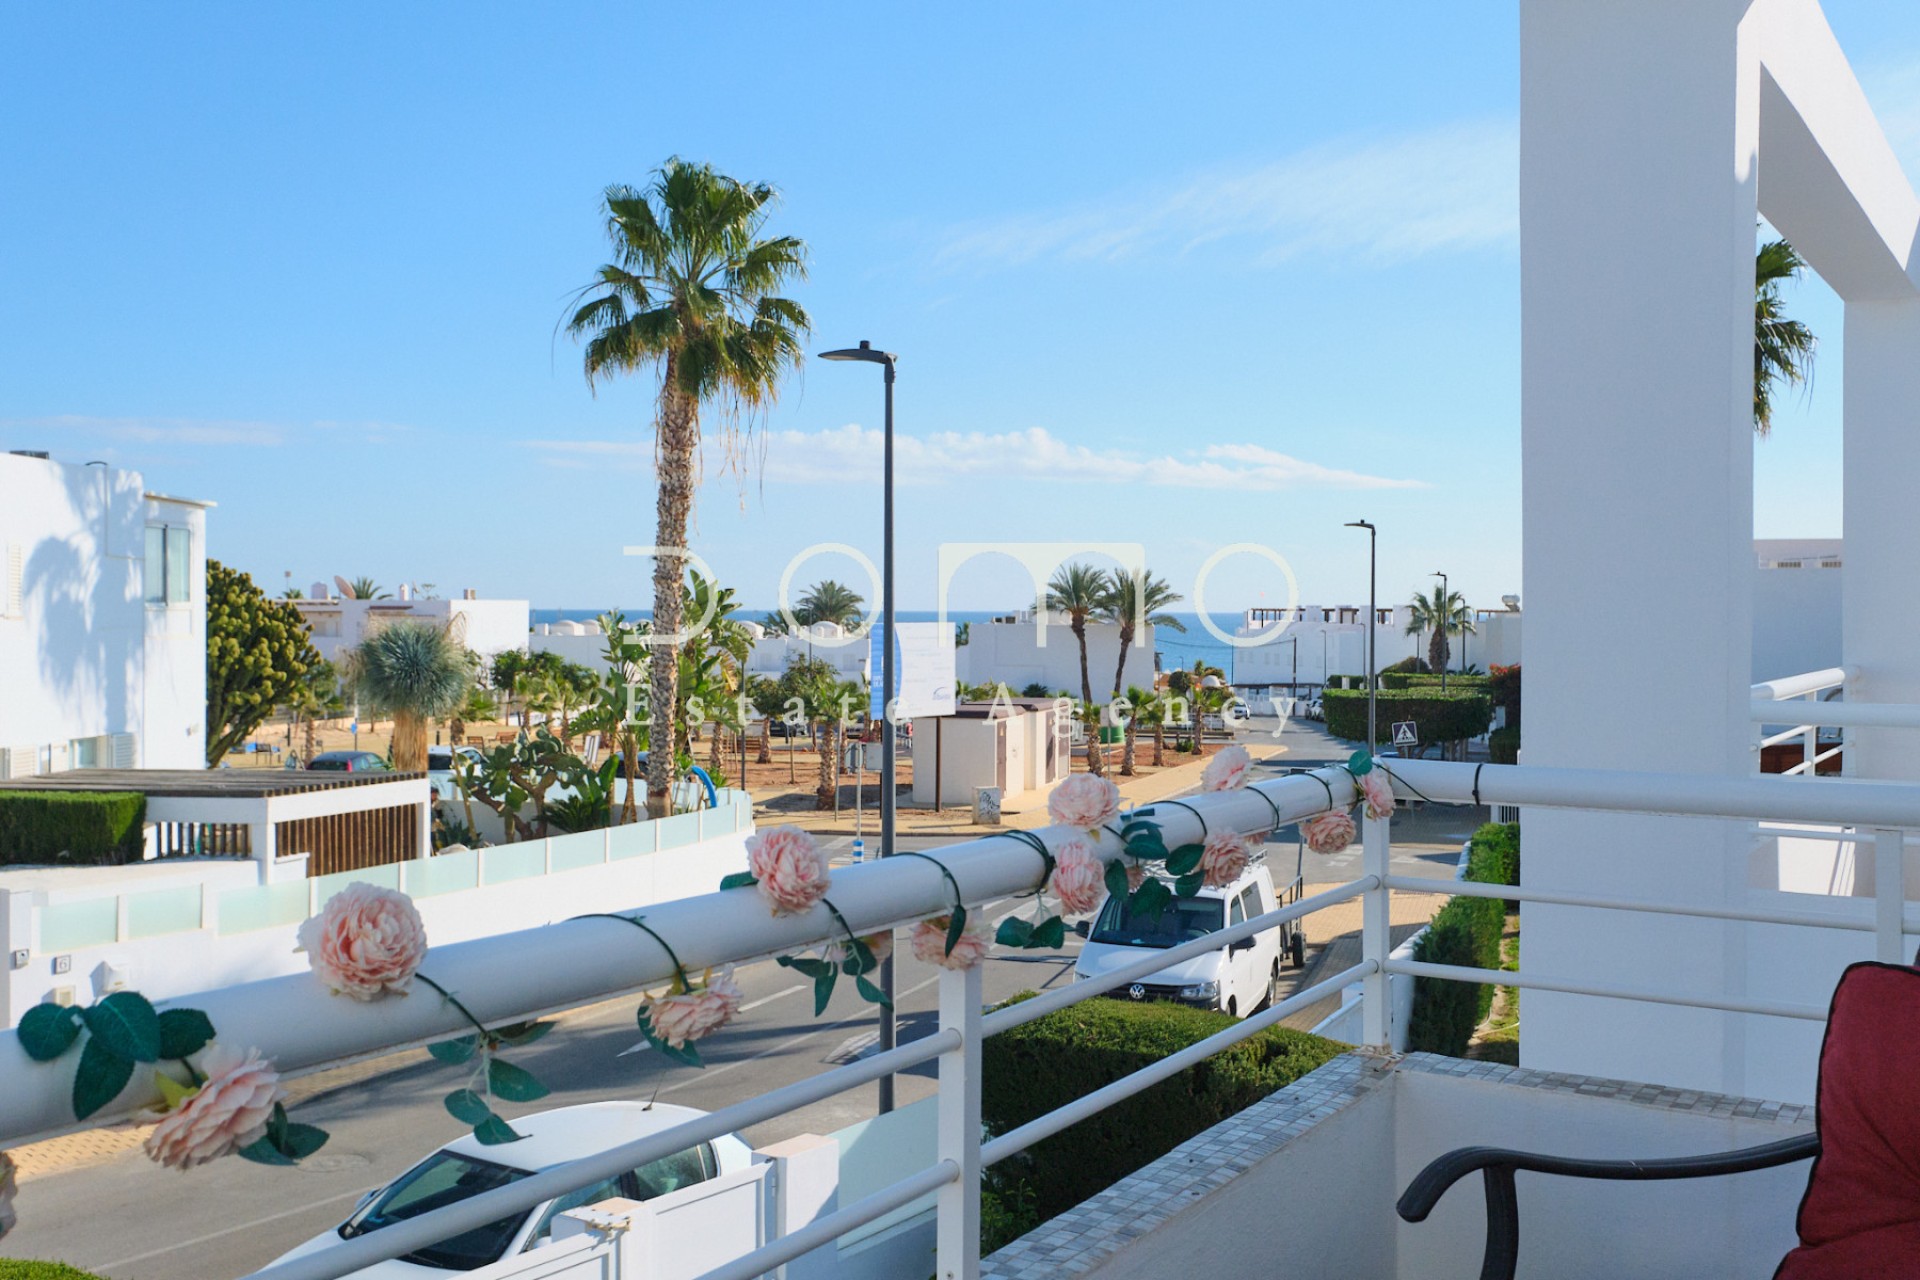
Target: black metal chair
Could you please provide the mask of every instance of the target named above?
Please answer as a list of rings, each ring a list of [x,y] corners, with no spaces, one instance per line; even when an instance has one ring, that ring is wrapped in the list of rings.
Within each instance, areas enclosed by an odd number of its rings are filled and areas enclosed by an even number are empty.
[[[1477,1170],[1484,1174],[1487,1230],[1480,1280],[1514,1280],[1518,1257],[1519,1225],[1515,1175],[1521,1170],[1562,1176],[1631,1181],[1695,1178],[1750,1172],[1813,1158],[1820,1152],[1819,1135],[1811,1133],[1755,1147],[1709,1155],[1645,1160],[1594,1160],[1549,1156],[1489,1147],[1466,1147],[1449,1152],[1432,1161],[1411,1181],[1396,1205],[1399,1215],[1410,1224],[1424,1221],[1454,1182]]]

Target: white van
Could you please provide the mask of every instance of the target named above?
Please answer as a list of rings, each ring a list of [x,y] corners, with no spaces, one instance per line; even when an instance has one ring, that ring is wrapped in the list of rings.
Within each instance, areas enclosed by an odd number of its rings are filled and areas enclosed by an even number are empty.
[[[1075,980],[1090,978],[1136,961],[1156,950],[1164,950],[1277,909],[1275,887],[1266,865],[1255,862],[1229,887],[1202,889],[1196,896],[1170,902],[1157,919],[1134,917],[1127,909],[1127,899],[1108,897],[1091,926],[1075,967]],[[1135,1000],[1161,999],[1241,1015],[1252,1013],[1271,999],[1283,960],[1282,930],[1272,929],[1193,958],[1111,991],[1110,996]]]

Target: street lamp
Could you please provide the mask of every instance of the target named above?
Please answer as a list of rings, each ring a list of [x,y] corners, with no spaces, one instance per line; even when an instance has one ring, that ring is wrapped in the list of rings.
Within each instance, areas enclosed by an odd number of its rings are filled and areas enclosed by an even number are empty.
[[[1442,653],[1446,653],[1448,648],[1446,636],[1450,619],[1450,602],[1448,584],[1448,575],[1442,571],[1434,571],[1433,576],[1440,578],[1442,585],[1438,623],[1442,638]],[[1447,664],[1443,659],[1441,673],[1442,679],[1441,690],[1444,695],[1447,688]]]
[[[1366,634],[1366,643],[1368,678],[1368,750],[1372,751],[1378,742],[1375,638],[1377,627],[1377,529],[1372,523],[1361,520],[1347,523],[1345,527],[1363,528],[1369,532],[1369,619]]]
[[[897,761],[893,699],[895,683],[894,657],[895,645],[894,462],[893,397],[896,355],[873,349],[869,341],[862,340],[857,348],[841,349],[820,353],[821,360],[879,363],[884,369],[883,527],[882,612],[882,670],[881,693],[883,761],[880,796],[880,857],[891,857],[895,851]],[[886,998],[879,1011],[879,1049],[883,1052],[896,1046],[897,1032],[893,1003],[895,979],[892,951],[881,963],[880,986]],[[895,1109],[894,1078],[889,1073],[878,1080],[878,1109],[883,1114]]]

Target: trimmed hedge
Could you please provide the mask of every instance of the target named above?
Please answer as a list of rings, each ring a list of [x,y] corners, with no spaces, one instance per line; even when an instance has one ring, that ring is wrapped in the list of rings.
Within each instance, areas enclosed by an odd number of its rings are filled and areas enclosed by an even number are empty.
[[[1483,693],[1449,691],[1443,695],[1436,689],[1411,690],[1378,690],[1378,744],[1390,744],[1392,723],[1407,720],[1414,720],[1421,747],[1476,737],[1487,732],[1492,720],[1491,700]],[[1366,740],[1367,695],[1364,690],[1329,690],[1322,695],[1327,731],[1337,737],[1351,741]]]
[[[1489,746],[1490,762],[1497,764],[1518,764],[1521,743],[1519,728],[1510,725],[1493,731],[1489,736]]]
[[[143,850],[144,794],[123,792],[22,791],[0,791],[0,865],[65,863],[74,864],[116,864],[140,860]]]
[[[1382,678],[1383,687],[1423,689],[1442,687],[1443,677],[1437,674],[1415,673]],[[1449,692],[1456,688],[1478,692],[1490,690],[1490,680],[1488,676],[1449,672],[1444,679],[1444,683]]]
[[[1346,1051],[1346,1045],[1289,1029],[1273,1027],[1031,1147],[1022,1177],[1034,1190],[1038,1218],[1043,1221],[1065,1211],[1194,1136]],[[990,1038],[983,1045],[982,1116],[990,1133],[1006,1132],[1237,1023],[1232,1016],[1165,1002],[1137,1003],[1096,997]]]
[[[1490,969],[1501,968],[1501,946],[1508,904],[1499,899],[1455,897],[1436,913],[1425,932],[1415,944],[1413,958],[1420,962]],[[1491,1008],[1493,985],[1417,978],[1406,1040],[1408,1049],[1459,1057],[1465,1054],[1474,1031]],[[1481,883],[1519,884],[1519,824],[1486,824],[1474,835],[1465,879]]]
[[[0,1280],[104,1280],[95,1273],[83,1271],[63,1263],[48,1261],[0,1259]]]

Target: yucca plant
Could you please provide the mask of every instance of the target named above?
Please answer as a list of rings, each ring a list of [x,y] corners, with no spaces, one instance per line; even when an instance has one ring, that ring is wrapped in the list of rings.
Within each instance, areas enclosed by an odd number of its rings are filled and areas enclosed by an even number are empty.
[[[474,656],[442,627],[420,622],[396,621],[376,627],[347,657],[345,677],[348,686],[363,702],[384,711],[393,719],[392,758],[396,770],[423,771],[427,766],[428,733],[434,719],[447,716],[461,707],[473,682],[476,665]]]

